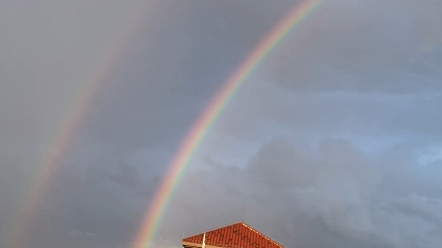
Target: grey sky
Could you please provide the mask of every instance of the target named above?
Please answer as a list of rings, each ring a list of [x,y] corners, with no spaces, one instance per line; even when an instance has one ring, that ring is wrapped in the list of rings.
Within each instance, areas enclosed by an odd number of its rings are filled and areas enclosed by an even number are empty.
[[[162,221],[155,241],[158,247],[179,247],[182,236],[238,221],[245,221],[289,247],[406,247],[438,248],[442,246],[442,142],[442,118],[439,112],[442,106],[442,3],[438,0],[406,1],[325,0],[322,5],[285,39],[243,85],[214,125],[187,167]],[[42,199],[43,207],[32,218],[27,236],[30,241],[24,248],[59,247],[121,248],[130,246],[153,195],[182,139],[196,118],[229,75],[253,48],[298,1],[279,0],[271,1],[150,1],[140,0],[118,1],[73,1],[63,0],[19,1],[7,0],[0,2],[0,227],[0,245],[6,244],[35,178],[37,167],[80,91],[88,86],[90,74],[96,71],[113,41],[123,40],[121,52],[105,75],[103,85],[95,95],[73,137],[47,192]],[[143,16],[131,36],[121,37],[132,25],[132,19],[139,13]]]

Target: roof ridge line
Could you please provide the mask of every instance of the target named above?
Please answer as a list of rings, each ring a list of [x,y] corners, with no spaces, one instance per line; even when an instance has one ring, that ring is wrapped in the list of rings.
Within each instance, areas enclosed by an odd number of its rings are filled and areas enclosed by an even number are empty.
[[[239,224],[243,224],[246,225],[245,223],[241,222],[236,222],[231,224],[230,224],[215,228],[211,229],[207,231],[201,232],[203,233],[199,233],[189,236],[188,238],[200,235],[203,235],[204,233],[208,233],[213,231],[227,227]]]
[[[248,228],[252,231],[258,234],[267,240],[281,247],[285,247],[283,245],[277,242],[271,238],[255,229],[243,222],[239,222],[243,225]]]

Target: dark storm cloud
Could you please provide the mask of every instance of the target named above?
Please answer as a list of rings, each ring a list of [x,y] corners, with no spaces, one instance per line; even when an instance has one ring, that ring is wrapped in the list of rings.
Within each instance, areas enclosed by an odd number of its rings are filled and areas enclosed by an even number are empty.
[[[283,138],[277,138],[266,143],[250,161],[246,168],[242,169],[229,168],[219,169],[212,168],[189,176],[184,187],[177,191],[164,227],[177,236],[180,230],[185,230],[187,235],[204,230],[239,220],[246,221],[290,247],[413,247],[418,245],[424,247],[436,247],[441,241],[437,234],[441,231],[441,194],[429,195],[432,185],[422,178],[430,171],[420,171],[415,157],[409,155],[414,149],[393,148],[379,159],[374,159],[356,148],[348,141],[340,139],[324,139],[312,150],[305,148],[305,144],[298,144],[294,141]],[[400,171],[391,167],[401,167]]]
[[[369,92],[412,93],[423,91],[441,90],[440,77],[442,76],[437,68],[440,63],[440,46],[442,34],[436,24],[441,21],[440,13],[442,9],[440,2],[430,0],[418,5],[410,2],[388,1],[389,2],[371,1],[354,2],[343,0],[335,3],[325,2],[314,14],[283,43],[271,60],[269,68],[270,80],[285,88],[315,90],[337,90]]]
[[[295,129],[301,129],[306,132],[349,133],[353,135],[425,136],[426,138],[439,137],[441,133],[440,126],[441,121],[437,110],[441,103],[440,98],[442,76],[439,69],[441,65],[442,33],[436,24],[441,22],[442,7],[438,1],[428,0],[421,4],[395,1],[364,1],[358,2],[342,0],[331,3],[326,1],[286,38],[255,75],[245,83],[244,90],[234,99],[235,103],[228,107],[228,114],[221,118],[221,129],[237,136],[250,138],[255,134],[262,131],[260,126],[263,119],[277,122]]]

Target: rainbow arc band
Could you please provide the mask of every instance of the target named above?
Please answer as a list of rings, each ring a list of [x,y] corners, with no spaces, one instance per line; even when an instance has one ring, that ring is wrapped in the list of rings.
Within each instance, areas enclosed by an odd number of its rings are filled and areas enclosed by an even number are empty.
[[[34,218],[50,185],[51,181],[56,175],[61,164],[60,160],[65,154],[79,126],[86,115],[88,108],[97,92],[104,86],[112,71],[115,66],[123,56],[126,46],[133,38],[146,18],[146,10],[153,2],[150,0],[145,0],[137,10],[128,22],[128,26],[115,39],[111,40],[97,66],[88,74],[84,80],[84,88],[77,94],[73,98],[66,115],[62,120],[61,125],[54,131],[49,139],[48,145],[48,149],[40,162],[36,167],[36,174],[30,184],[30,189],[19,210],[17,218],[18,220],[12,228],[5,244],[0,244],[1,247],[14,248],[28,247],[29,237],[28,232]]]
[[[132,246],[134,248],[145,248],[153,245],[153,239],[159,226],[161,220],[175,189],[179,182],[185,168],[196,151],[212,125],[213,125],[235,94],[246,81],[249,76],[259,67],[263,61],[281,42],[290,33],[318,7],[325,0],[305,0],[293,8],[288,15],[279,22],[264,39],[260,42],[227,80],[215,95],[210,103],[196,121],[181,144],[179,149],[170,164],[164,179],[154,197],[151,205],[141,222],[141,226],[135,239]]]

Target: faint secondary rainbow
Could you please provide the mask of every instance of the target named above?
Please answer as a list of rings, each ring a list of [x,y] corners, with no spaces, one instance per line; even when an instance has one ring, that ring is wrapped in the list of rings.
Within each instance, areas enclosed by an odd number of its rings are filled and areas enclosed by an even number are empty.
[[[227,80],[216,94],[192,127],[182,142],[180,147],[169,167],[164,179],[154,197],[151,204],[142,221],[141,226],[133,243],[133,248],[144,248],[150,245],[155,235],[172,194],[178,183],[184,169],[202,141],[210,128],[222,112],[230,100],[246,80],[272,51],[277,47],[284,38],[308,16],[323,0],[307,0],[296,6],[285,18],[281,20],[261,42],[255,48]]]
[[[114,67],[122,57],[126,46],[138,29],[138,26],[143,23],[146,16],[147,5],[151,1],[145,1],[134,15],[120,35],[110,42],[98,64],[98,66],[93,69],[84,82],[84,86],[71,103],[68,109],[67,114],[63,120],[58,130],[55,130],[48,143],[48,147],[40,162],[36,168],[36,173],[29,185],[30,189],[21,208],[18,213],[18,220],[12,228],[7,244],[2,247],[13,248],[18,248],[27,247],[29,233],[28,232],[34,218],[40,206],[41,202],[60,166],[61,160],[67,151],[70,143],[83,119],[86,115],[88,108],[97,92],[102,88],[106,81],[110,76]]]

